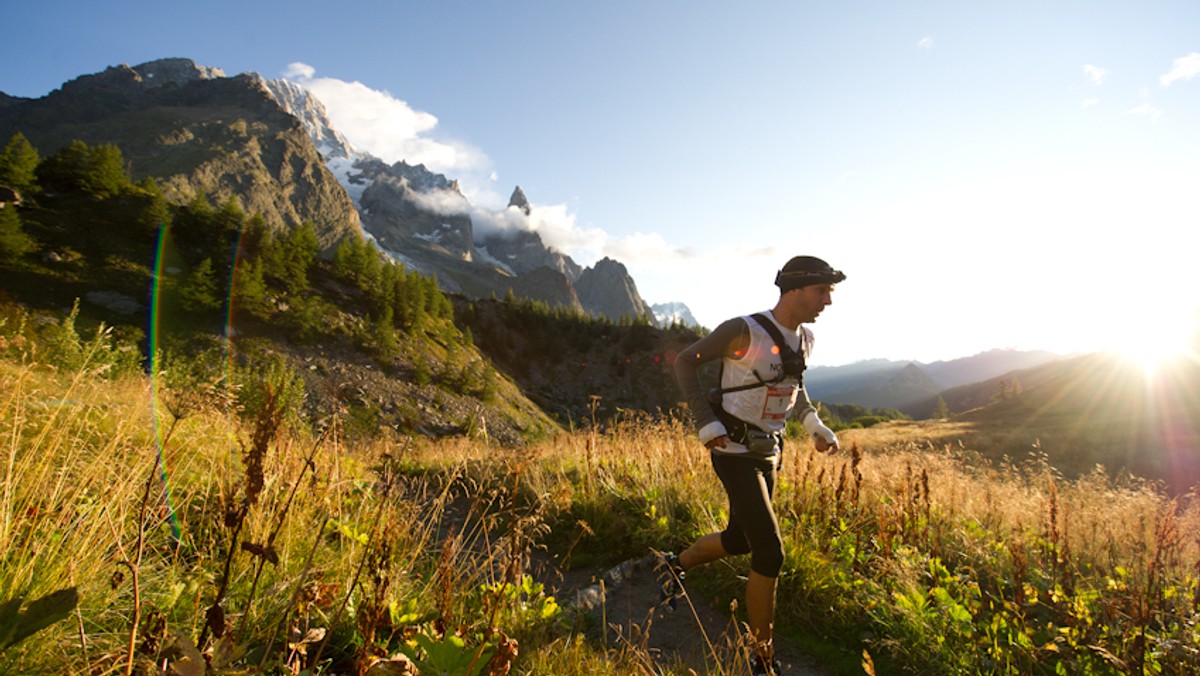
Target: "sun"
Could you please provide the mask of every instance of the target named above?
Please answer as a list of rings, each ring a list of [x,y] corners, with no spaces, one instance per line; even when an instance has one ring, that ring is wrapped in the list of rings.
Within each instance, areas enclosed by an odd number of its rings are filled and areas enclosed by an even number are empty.
[[[1149,375],[1187,357],[1196,358],[1196,352],[1200,345],[1200,309],[1188,311],[1178,307],[1160,307],[1148,308],[1132,321],[1120,328],[1111,349],[1128,360],[1137,364]]]

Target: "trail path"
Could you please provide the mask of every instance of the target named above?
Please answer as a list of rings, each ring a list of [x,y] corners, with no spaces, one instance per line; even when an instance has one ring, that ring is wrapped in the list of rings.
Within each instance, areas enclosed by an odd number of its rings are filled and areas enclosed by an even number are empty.
[[[659,584],[655,570],[656,555],[649,553],[644,557],[628,560],[612,568],[584,568],[562,571],[550,557],[534,555],[530,573],[568,610],[590,616],[588,639],[601,646],[633,648],[650,659],[646,672],[652,674],[693,672],[699,676],[749,675],[743,635],[729,607],[718,608],[697,594],[686,594],[678,600],[673,611],[659,600]],[[446,506],[438,519],[438,539],[444,539],[452,531],[468,535],[465,546],[482,557],[488,557],[486,542],[498,542],[498,534],[488,532],[466,497],[459,497]],[[785,639],[776,636],[776,658],[783,664],[782,676],[826,676],[827,672]]]
[[[698,674],[748,674],[741,635],[729,609],[717,609],[700,596],[690,594],[678,600],[674,611],[659,602],[658,587],[653,554],[642,558],[630,560],[606,571],[569,571],[556,579],[546,579],[546,585],[561,602],[591,617],[593,629],[589,638],[609,646],[631,645],[645,650],[654,661],[656,669],[687,667]],[[822,676],[826,674],[808,658],[785,641],[776,638],[777,659],[783,664],[783,676]]]

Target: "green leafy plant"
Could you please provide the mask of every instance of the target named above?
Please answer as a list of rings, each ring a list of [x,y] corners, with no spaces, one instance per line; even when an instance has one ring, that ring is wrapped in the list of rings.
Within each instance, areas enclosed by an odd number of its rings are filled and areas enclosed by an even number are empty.
[[[38,632],[66,618],[77,607],[79,598],[75,587],[70,587],[52,593],[34,600],[21,610],[23,599],[19,597],[0,602],[0,653]]]

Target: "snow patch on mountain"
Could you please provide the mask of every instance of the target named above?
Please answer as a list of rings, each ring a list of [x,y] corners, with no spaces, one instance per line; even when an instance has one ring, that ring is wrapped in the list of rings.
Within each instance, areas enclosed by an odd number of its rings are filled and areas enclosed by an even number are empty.
[[[668,327],[675,324],[680,324],[693,327],[699,325],[687,305],[681,302],[669,302],[665,303],[652,304],[651,308],[656,324],[661,327]]]
[[[492,265],[501,270],[513,276],[517,274],[508,264],[494,257],[488,250],[487,246],[474,246],[477,261]],[[509,258],[515,258],[511,254]]]

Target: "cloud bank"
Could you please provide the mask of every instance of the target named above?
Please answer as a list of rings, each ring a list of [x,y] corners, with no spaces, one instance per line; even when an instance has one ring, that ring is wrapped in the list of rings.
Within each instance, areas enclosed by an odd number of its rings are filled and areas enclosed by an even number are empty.
[[[406,102],[385,91],[373,89],[359,82],[348,82],[334,78],[318,77],[314,67],[299,62],[288,65],[282,76],[304,87],[321,101],[335,126],[353,146],[391,163],[403,160],[411,164],[421,164],[438,173],[463,173],[490,172],[489,160],[483,153],[465,143],[432,137],[438,122],[436,116],[413,108]]]

